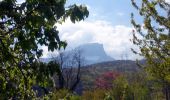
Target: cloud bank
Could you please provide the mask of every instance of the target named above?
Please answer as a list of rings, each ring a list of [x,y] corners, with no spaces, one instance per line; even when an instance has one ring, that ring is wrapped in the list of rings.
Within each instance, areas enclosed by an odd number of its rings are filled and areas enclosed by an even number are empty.
[[[170,0],[164,0],[169,3],[170,3]]]
[[[82,21],[78,23],[74,24],[69,21],[65,21],[67,22],[61,25],[57,25],[60,35],[59,33],[61,40],[66,40],[68,44],[68,45],[67,49],[71,49],[83,44],[88,43],[99,43],[103,44],[105,50],[107,54],[116,59],[124,59],[122,58],[123,56],[125,60],[125,54],[127,59],[136,59],[135,55],[131,52],[130,48],[134,47],[133,46],[133,45],[130,41],[131,38],[132,40],[132,27],[128,27],[123,25],[118,25],[114,26],[110,23],[106,21],[100,20],[98,20],[94,21]],[[46,53],[47,49],[44,48]],[[46,55],[48,54],[44,54],[44,58]]]

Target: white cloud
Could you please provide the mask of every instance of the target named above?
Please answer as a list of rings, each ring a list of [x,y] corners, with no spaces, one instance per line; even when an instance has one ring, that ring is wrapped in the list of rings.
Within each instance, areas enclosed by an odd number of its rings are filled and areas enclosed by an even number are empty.
[[[118,12],[117,15],[119,16],[123,16],[126,15],[122,12]]]
[[[22,3],[26,0],[17,0],[17,3],[21,4]]]
[[[170,3],[170,0],[164,0],[168,3]]]
[[[66,48],[73,48],[85,43],[93,43],[95,42],[100,43],[104,45],[104,48],[108,55],[109,55],[116,59],[121,59],[122,55],[123,55],[127,54],[129,59],[136,59],[134,54],[131,52],[130,48],[134,46],[133,45],[130,41],[131,37],[132,39],[132,33],[131,35],[132,29],[133,28],[122,25],[118,25],[114,26],[109,23],[110,22],[105,21],[97,20],[99,21],[94,21],[90,22],[84,21],[78,22],[80,23],[73,24],[69,21],[65,21],[67,22],[61,25],[57,25],[60,33],[60,36],[61,40],[66,40],[68,43],[68,47]],[[45,58],[47,56],[47,52],[44,55]],[[45,47],[45,51],[47,51],[47,50]]]

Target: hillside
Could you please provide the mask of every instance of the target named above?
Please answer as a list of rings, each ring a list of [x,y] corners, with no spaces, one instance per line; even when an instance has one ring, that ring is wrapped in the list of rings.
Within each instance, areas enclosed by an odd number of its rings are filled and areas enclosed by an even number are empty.
[[[81,68],[81,72],[82,78],[81,78],[84,90],[85,89],[92,89],[92,88],[94,84],[93,84],[96,78],[100,76],[102,74],[109,71],[114,71],[112,70],[117,71],[123,73],[135,72],[139,71],[139,67],[137,66],[135,61],[127,60],[116,60],[114,61],[104,62],[102,63],[94,64],[87,66]]]

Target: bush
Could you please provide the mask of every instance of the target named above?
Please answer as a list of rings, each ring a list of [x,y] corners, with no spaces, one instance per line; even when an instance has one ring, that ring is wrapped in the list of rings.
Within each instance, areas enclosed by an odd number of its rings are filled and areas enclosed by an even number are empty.
[[[93,91],[85,91],[82,96],[82,99],[85,100],[104,100],[106,96],[107,91],[102,89],[97,89]]]
[[[65,98],[69,96],[70,94],[68,90],[64,89],[57,91],[54,92],[52,96],[52,100],[64,99]]]

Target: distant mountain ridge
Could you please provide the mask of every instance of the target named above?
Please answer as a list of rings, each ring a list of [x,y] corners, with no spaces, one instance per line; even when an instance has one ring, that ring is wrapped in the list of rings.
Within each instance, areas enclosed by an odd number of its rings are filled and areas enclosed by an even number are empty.
[[[74,49],[76,49],[81,51],[81,56],[84,57],[84,65],[88,65],[98,63],[112,61],[114,61],[114,59],[106,54],[106,53],[103,47],[103,44],[95,43],[87,43],[89,44],[84,44],[79,46]],[[48,62],[52,60],[51,58],[41,58],[40,61],[44,62]],[[70,51],[65,51],[65,54],[69,55],[70,53],[70,55],[75,51],[73,50],[68,50]]]

